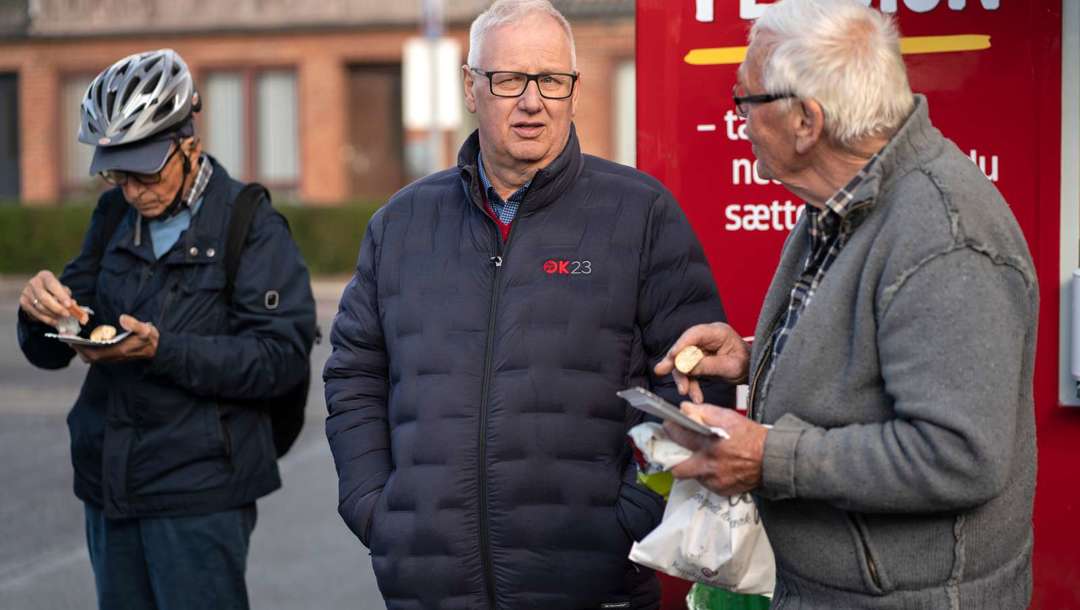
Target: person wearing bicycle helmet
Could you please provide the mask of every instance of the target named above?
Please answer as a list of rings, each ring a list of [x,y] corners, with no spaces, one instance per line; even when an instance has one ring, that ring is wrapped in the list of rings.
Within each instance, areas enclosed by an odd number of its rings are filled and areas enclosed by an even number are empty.
[[[90,366],[69,418],[75,493],[85,506],[87,541],[101,608],[152,609],[248,608],[244,575],[250,537],[256,521],[255,500],[281,487],[270,417],[260,404],[307,382],[310,352],[316,330],[314,306],[307,269],[283,217],[274,211],[265,192],[247,190],[204,150],[193,121],[201,103],[187,65],[174,50],[164,49],[127,56],[95,77],[81,102],[80,142],[95,146],[90,172],[114,186],[100,196],[80,251],[58,277],[44,269],[26,283],[20,296],[18,340],[30,363],[45,369],[65,368],[76,354]],[[244,200],[253,210],[246,232],[238,234],[239,254],[226,256],[232,214]],[[120,333],[116,341],[90,343],[62,334],[109,325]],[[238,259],[235,274],[225,268]]]

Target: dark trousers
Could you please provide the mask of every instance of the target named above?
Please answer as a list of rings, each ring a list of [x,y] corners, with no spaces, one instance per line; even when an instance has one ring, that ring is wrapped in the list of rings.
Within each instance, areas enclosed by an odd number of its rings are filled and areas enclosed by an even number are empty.
[[[86,504],[85,508],[87,541],[98,594],[98,602],[100,610],[245,610],[249,607],[245,579],[245,571],[250,537],[256,522],[256,509],[254,503],[242,508],[195,516],[109,520],[101,510]]]

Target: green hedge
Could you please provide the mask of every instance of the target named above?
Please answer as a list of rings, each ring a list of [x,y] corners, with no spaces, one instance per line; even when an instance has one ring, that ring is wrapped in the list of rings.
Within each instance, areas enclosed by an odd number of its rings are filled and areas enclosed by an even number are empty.
[[[29,207],[17,205],[0,205],[0,274],[20,276],[30,275],[41,269],[60,270],[79,250],[92,210],[90,203],[43,207]],[[331,275],[350,274],[353,269],[367,222],[380,204],[356,203],[337,207],[318,207],[282,204],[274,204],[288,219],[294,236],[312,273],[316,275]]]

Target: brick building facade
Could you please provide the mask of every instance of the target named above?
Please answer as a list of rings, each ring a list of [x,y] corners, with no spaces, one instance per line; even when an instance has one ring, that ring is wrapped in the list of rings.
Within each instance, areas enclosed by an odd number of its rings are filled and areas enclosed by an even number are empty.
[[[174,47],[187,61],[205,101],[198,123],[208,151],[221,159],[235,176],[271,184],[278,196],[316,205],[332,205],[354,199],[379,199],[391,193],[410,179],[406,158],[410,135],[401,127],[403,44],[419,34],[420,0],[237,0],[229,3],[206,0],[33,0],[0,8],[0,199],[44,206],[69,198],[83,198],[101,186],[84,175],[92,149],[77,142],[78,103],[91,77],[112,62],[135,51]],[[573,24],[583,86],[577,121],[584,150],[593,154],[633,163],[633,2],[629,0],[555,0]],[[457,39],[466,52],[468,23],[490,3],[485,0],[450,0],[445,10],[447,35]],[[447,149],[454,148],[472,127],[467,113],[461,129],[446,135]]]

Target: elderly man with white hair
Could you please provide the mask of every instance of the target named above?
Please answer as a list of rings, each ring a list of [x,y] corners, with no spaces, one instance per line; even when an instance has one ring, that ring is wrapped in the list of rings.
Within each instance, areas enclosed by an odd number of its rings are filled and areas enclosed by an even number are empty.
[[[695,398],[683,408],[732,433],[730,440],[714,441],[668,425],[673,436],[696,453],[673,471],[677,477],[696,478],[720,494],[753,491],[776,556],[777,578],[773,607],[809,609],[1026,608],[1031,592],[1032,509],[1036,463],[1032,381],[1038,300],[1036,277],[1024,238],[1002,195],[969,159],[930,123],[927,99],[910,91],[895,28],[888,18],[854,0],[784,0],[770,6],[752,28],[747,56],[739,70],[734,99],[763,172],[806,200],[807,212],[788,239],[761,312],[749,363],[743,341],[724,323],[689,328],[670,352],[696,343],[709,353],[688,378],[674,371],[681,392]],[[750,418],[702,403],[696,383],[707,375],[750,384]],[[655,368],[662,375],[674,370],[671,355]]]
[[[325,369],[328,436],[340,477],[339,511],[349,527],[371,551],[373,568],[388,609],[651,609],[660,603],[656,575],[628,561],[630,545],[653,529],[663,513],[663,499],[638,483],[626,432],[643,418],[615,395],[629,385],[647,386],[673,400],[678,396],[671,378],[651,376],[651,369],[685,328],[724,316],[702,249],[675,201],[664,187],[641,172],[581,153],[572,119],[581,90],[569,23],[545,0],[499,0],[472,23],[468,63],[462,70],[466,107],[477,115],[479,128],[462,146],[456,167],[422,179],[397,193],[369,222],[355,276],[344,292],[331,335],[333,350]],[[720,384],[710,400],[730,400],[731,386]]]

